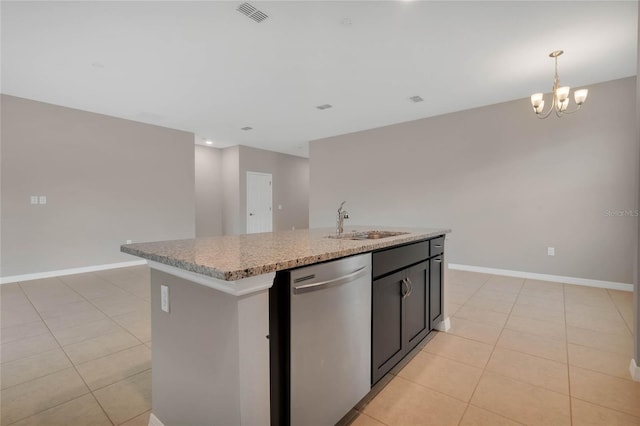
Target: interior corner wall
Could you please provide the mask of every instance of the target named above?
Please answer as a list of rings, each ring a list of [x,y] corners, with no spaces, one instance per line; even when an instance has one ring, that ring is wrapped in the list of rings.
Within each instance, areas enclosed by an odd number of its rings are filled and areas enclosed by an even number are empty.
[[[589,85],[589,99],[578,113],[561,118],[535,119],[528,98],[310,142],[310,227],[333,226],[335,210],[343,199],[350,214],[346,228],[353,224],[451,228],[448,251],[451,263],[625,283],[632,283],[637,232],[635,215],[638,208],[636,173],[638,167],[635,102],[636,77]],[[547,247],[555,247],[555,257],[547,256]]]
[[[3,277],[129,261],[138,259],[120,252],[119,246],[129,239],[136,242],[194,237],[194,134],[9,96],[1,95],[1,228],[1,273]],[[30,204],[32,195],[46,197],[46,204]]]
[[[273,231],[281,231],[295,229],[309,228],[309,159],[245,146],[239,146],[240,153],[239,158],[240,220],[242,233],[246,232],[246,218],[247,194],[246,179],[248,171],[272,174],[273,190]]]
[[[220,149],[199,145],[195,145],[194,155],[195,159],[195,230],[196,238],[218,236],[223,234],[223,190],[222,173],[221,169],[222,165],[222,153]]]
[[[637,231],[636,250],[636,270],[634,294],[634,359],[637,365],[640,365],[640,278],[640,271],[637,270],[640,268],[640,223]],[[640,147],[640,78],[636,78],[636,141]],[[640,7],[638,13],[638,39],[637,46],[638,50],[637,59],[637,71],[640,71]],[[638,184],[638,196],[640,200],[640,171],[636,176],[636,181]],[[638,166],[640,169],[640,156],[637,156]]]
[[[221,150],[221,159],[223,207],[222,225],[224,235],[237,235],[245,233],[245,228],[240,216],[240,193],[239,170],[239,159],[240,151],[239,146],[232,146]]]

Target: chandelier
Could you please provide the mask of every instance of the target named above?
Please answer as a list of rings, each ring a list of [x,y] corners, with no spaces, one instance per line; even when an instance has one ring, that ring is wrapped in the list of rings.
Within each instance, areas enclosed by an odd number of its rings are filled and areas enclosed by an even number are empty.
[[[545,104],[543,93],[536,93],[531,96],[531,103],[538,118],[543,119],[549,117],[552,111],[555,111],[556,116],[560,117],[565,114],[570,114],[576,112],[586,100],[588,93],[587,89],[576,90],[574,93],[574,99],[577,106],[574,110],[568,112],[570,88],[569,86],[560,86],[558,74],[558,64],[557,66],[558,57],[564,53],[561,49],[550,53],[549,56],[555,59],[555,74],[552,95],[551,107],[545,112],[543,112]]]

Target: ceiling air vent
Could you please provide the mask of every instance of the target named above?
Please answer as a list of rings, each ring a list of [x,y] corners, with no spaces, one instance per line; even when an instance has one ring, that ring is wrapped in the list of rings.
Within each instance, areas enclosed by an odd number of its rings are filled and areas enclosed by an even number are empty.
[[[417,95],[409,98],[409,99],[415,103],[424,101],[425,100],[421,97]]]
[[[316,108],[320,110],[324,110],[327,109],[332,108],[332,105],[328,104],[324,104],[322,105],[316,106]]]
[[[252,130],[253,128],[249,126],[247,126],[240,129],[244,131]]]
[[[267,14],[259,10],[255,7],[249,3],[245,2],[238,7],[237,10],[248,17],[255,21],[259,23],[263,21],[268,18]]]

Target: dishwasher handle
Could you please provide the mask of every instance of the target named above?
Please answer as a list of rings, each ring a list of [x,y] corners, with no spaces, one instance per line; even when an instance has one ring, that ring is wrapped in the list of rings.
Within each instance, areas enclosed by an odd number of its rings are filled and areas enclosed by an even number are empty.
[[[320,290],[340,285],[348,282],[365,275],[367,266],[364,266],[348,274],[329,280],[313,283],[298,285],[293,287],[293,294],[301,294]]]

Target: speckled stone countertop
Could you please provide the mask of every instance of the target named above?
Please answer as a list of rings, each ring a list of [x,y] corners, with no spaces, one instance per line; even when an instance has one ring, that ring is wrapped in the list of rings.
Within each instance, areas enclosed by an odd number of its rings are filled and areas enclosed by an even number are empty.
[[[344,233],[374,230],[407,232],[407,234],[372,240],[354,240],[326,238],[336,232],[331,229],[311,229],[254,234],[128,244],[121,246],[121,251],[133,255],[188,271],[227,281],[236,281],[244,278],[315,263],[425,239],[452,232],[448,229],[347,226]]]

